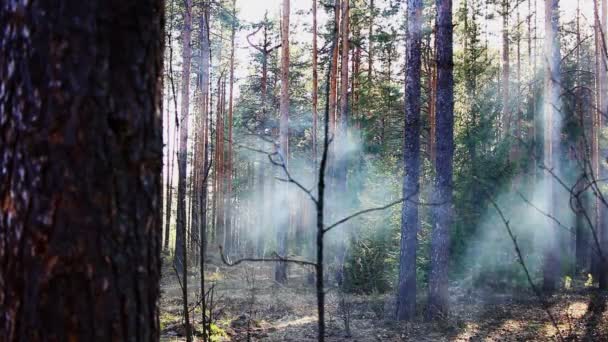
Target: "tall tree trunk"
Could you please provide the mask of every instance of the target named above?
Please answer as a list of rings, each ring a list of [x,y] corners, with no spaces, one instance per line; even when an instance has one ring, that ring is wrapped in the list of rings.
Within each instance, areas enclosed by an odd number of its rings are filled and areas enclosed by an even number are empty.
[[[441,203],[433,207],[433,227],[431,247],[431,268],[429,276],[429,296],[427,313],[429,318],[447,315],[448,311],[448,251],[450,243],[450,230],[453,212],[452,205],[452,178],[454,145],[453,132],[454,121],[453,112],[454,105],[453,54],[452,0],[436,0],[437,12],[437,30],[436,34],[437,46],[437,79],[436,122],[437,131],[436,140],[437,153],[436,158],[436,174],[434,194],[435,203]]]
[[[608,56],[606,56],[606,42],[608,34],[608,0],[602,0],[601,27],[600,55],[601,61],[600,68],[602,97],[601,108],[602,116],[608,114],[608,100],[605,93],[608,91]],[[605,205],[602,203],[601,209],[599,230],[600,247],[603,252],[608,251],[608,217]],[[608,262],[604,258],[600,258],[599,269],[599,288],[602,290],[608,290]],[[605,179],[608,175],[608,171],[605,163],[600,163],[599,174],[598,179]],[[605,127],[606,120],[599,120],[604,121],[599,127],[598,137],[601,142],[603,140],[602,133]],[[600,147],[600,155],[607,156],[608,150],[598,143]]]
[[[191,159],[190,178],[189,207],[189,216],[190,218],[187,230],[188,231],[187,238],[189,244],[188,249],[192,257],[192,262],[195,263],[197,249],[193,248],[198,242],[198,193],[198,180],[199,172],[198,172],[200,160],[199,154],[200,152],[200,134],[199,136],[200,128],[200,114],[197,116],[195,111],[193,120],[194,124],[194,138],[192,142],[192,147],[193,151]],[[200,94],[195,95],[200,97]],[[195,98],[195,103],[197,102]]]
[[[312,151],[313,169],[317,170],[318,138],[318,60],[317,53],[318,55],[317,36],[317,0],[312,0],[312,13],[313,17],[312,32],[313,37],[312,46],[312,83],[312,135]]]
[[[560,48],[558,31],[559,25],[559,0],[546,0],[545,5],[545,57],[544,122],[545,126],[544,135],[544,166],[559,176],[559,143],[561,114],[560,109]],[[560,276],[560,253],[561,235],[558,227],[553,227],[553,222],[547,218],[547,224],[550,236],[547,240],[545,248],[543,266],[543,291],[550,293],[556,289]],[[556,181],[549,172],[545,172],[546,199],[550,214],[555,216]]]
[[[329,130],[330,138],[334,136],[336,132],[336,120],[337,98],[337,82],[338,68],[339,46],[339,42],[340,36],[338,33],[334,38],[334,43],[331,57],[332,61],[331,65],[330,88],[330,94],[329,101],[330,111],[329,124],[330,132]],[[334,25],[339,28],[340,22],[341,0],[334,0],[335,12]]]
[[[592,152],[591,156],[592,162],[592,174],[595,179],[599,178],[600,161],[599,152],[600,128],[602,124],[602,115],[601,111],[603,99],[602,84],[600,75],[602,71],[601,62],[601,41],[600,24],[598,0],[593,0],[594,8],[594,19],[595,55],[595,109],[593,114],[592,127]],[[602,210],[602,204],[599,197],[595,195],[594,212],[594,228],[597,233],[600,226]],[[598,278],[599,262],[599,253],[592,254],[591,266],[591,270],[594,277]]]
[[[192,5],[191,0],[184,0],[184,22],[182,30],[182,89],[180,127],[180,135],[178,159],[178,188],[177,211],[176,240],[173,264],[179,275],[181,272],[182,276],[181,284],[183,303],[183,312],[185,323],[185,330],[187,341],[191,341],[191,336],[189,322],[189,311],[187,298],[187,261],[186,238],[187,227],[186,220],[186,204],[185,200],[187,189],[187,181],[186,177],[187,171],[188,131],[189,123],[189,96],[191,49],[191,15]]]
[[[280,133],[279,140],[280,154],[286,167],[288,166],[289,154],[289,75],[290,51],[289,47],[290,9],[290,0],[282,0],[282,7],[281,34],[281,83],[280,106]],[[286,256],[287,252],[288,234],[288,224],[282,227],[277,227],[278,253],[282,256]],[[287,282],[287,262],[278,262],[275,266],[275,281],[284,284]],[[281,185],[285,196],[288,198],[288,193],[289,189],[286,183]],[[284,202],[279,205],[285,205]]]
[[[217,98],[216,111],[215,162],[215,178],[214,195],[215,227],[216,241],[221,245],[225,245],[225,239],[223,207],[222,205],[223,201],[224,188],[223,177],[223,148],[224,120],[223,103],[224,99],[223,92],[223,82],[224,76],[222,72],[217,81]]]
[[[430,161],[433,166],[435,165],[436,157],[436,110],[437,88],[437,65],[436,61],[437,49],[437,39],[435,38],[432,48],[430,52],[430,81],[429,104],[429,124],[430,128],[429,135],[429,140],[430,144],[429,149],[429,157]],[[436,31],[436,24],[435,26],[435,33]]]
[[[167,136],[167,165],[166,169],[167,177],[166,183],[165,206],[165,218],[164,241],[163,251],[168,251],[171,218],[172,202],[173,172],[174,150],[174,145],[171,140],[175,133],[171,134],[171,123],[170,115],[171,109],[170,101],[168,101],[166,111],[166,116]]]
[[[159,339],[158,305],[161,263],[162,203],[162,66],[164,7],[162,1],[85,1],[77,4],[7,0],[0,5],[0,109],[0,272],[0,341],[154,341]],[[115,25],[126,22],[131,25]]]
[[[227,117],[228,133],[227,152],[226,161],[225,184],[226,193],[225,198],[226,230],[229,241],[226,244],[227,249],[230,253],[234,252],[233,230],[231,218],[232,216],[232,162],[233,154],[232,152],[233,146],[232,142],[233,138],[233,102],[234,80],[235,41],[236,27],[236,0],[233,0],[232,5],[232,15],[231,40],[230,70],[229,81],[228,119]]]
[[[581,194],[577,199],[575,250],[575,272],[579,274],[588,270],[589,258],[589,228],[586,223],[585,218],[586,210],[588,210],[587,195],[584,188],[588,186],[588,182],[578,181],[575,192]],[[584,166],[580,170],[579,176],[581,180],[585,179],[585,173],[587,170],[587,159],[588,155],[586,150],[587,142],[585,141],[587,134],[581,134],[577,142],[577,154]],[[580,0],[577,0],[576,23],[576,64],[577,68],[582,70],[581,59],[582,41],[581,37],[580,24],[581,13],[580,8]],[[576,97],[575,110],[581,127],[584,131],[588,127],[585,115],[584,100],[585,92],[580,90],[576,90]],[[578,72],[576,78],[576,88],[583,89],[582,84],[581,73]]]
[[[373,54],[374,48],[373,44],[374,36],[374,27],[375,11],[374,0],[369,0],[369,6],[368,41],[368,64],[367,77],[368,87],[371,88],[373,81]]]
[[[511,115],[509,102],[510,98],[510,67],[509,52],[510,48],[509,39],[509,12],[510,8],[509,4],[509,0],[502,0],[502,37],[502,77],[501,79],[502,85],[501,89],[502,93],[502,128],[503,138],[510,138],[511,130]]]
[[[165,229],[163,249],[165,251],[169,251],[169,242],[171,222],[173,191],[173,177],[175,158],[175,148],[177,141],[178,123],[177,100],[177,93],[175,87],[173,68],[173,52],[172,43],[174,7],[174,1],[171,0],[170,5],[170,15],[167,35],[169,48],[168,73],[169,83],[168,88],[170,88],[171,96],[168,95],[167,112],[167,116],[166,120],[168,145],[167,149],[168,169],[168,181],[165,200]],[[171,125],[169,114],[171,106],[168,102],[173,102],[173,106],[175,111],[175,124]],[[173,134],[170,134],[170,128],[173,127]],[[173,135],[173,144],[170,139]]]
[[[199,261],[200,281],[200,295],[202,307],[201,315],[203,328],[203,340],[207,340],[210,327],[206,312],[207,312],[205,274],[205,267],[208,235],[207,234],[207,200],[209,165],[209,146],[208,142],[210,137],[209,120],[209,100],[210,78],[210,56],[209,23],[210,17],[208,0],[204,0],[202,4],[202,11],[199,22],[199,40],[201,48],[200,79],[200,86],[201,90],[199,106],[202,120],[202,156],[203,160],[200,172],[201,176],[201,180],[199,193],[200,227]]]
[[[186,232],[186,201],[185,203],[187,180],[187,160],[188,138],[189,114],[189,97],[190,75],[191,45],[191,0],[185,0],[184,17],[184,22],[182,30],[182,69],[181,94],[181,110],[179,134],[178,171],[177,216],[175,252],[173,262],[176,269],[181,273],[184,269],[184,260],[182,260],[183,251],[185,250]]]
[[[418,207],[416,203],[419,197],[420,147],[420,119],[421,69],[422,11],[423,5],[421,0],[408,0],[408,16],[407,63],[405,92],[406,96],[405,111],[403,197],[409,199],[403,203],[401,226],[401,246],[399,279],[397,305],[397,319],[402,320],[412,320],[415,316],[416,290],[416,256],[418,225]]]

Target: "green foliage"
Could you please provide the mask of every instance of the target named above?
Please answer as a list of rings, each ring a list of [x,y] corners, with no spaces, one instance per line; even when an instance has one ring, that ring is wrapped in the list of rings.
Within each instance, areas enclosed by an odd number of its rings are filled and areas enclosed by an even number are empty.
[[[345,278],[344,286],[346,291],[351,292],[369,294],[375,292],[384,293],[390,290],[392,286],[394,272],[398,265],[398,261],[390,251],[395,251],[395,240],[392,234],[387,234],[384,229],[365,237],[361,237],[352,243],[349,256],[345,266]]]

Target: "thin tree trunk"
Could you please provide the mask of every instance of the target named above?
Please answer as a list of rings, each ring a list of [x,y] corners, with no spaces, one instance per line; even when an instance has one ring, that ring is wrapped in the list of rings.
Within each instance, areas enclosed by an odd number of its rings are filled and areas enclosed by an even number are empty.
[[[431,246],[431,268],[429,276],[429,294],[427,316],[433,318],[447,315],[448,311],[448,250],[450,243],[450,231],[453,213],[452,204],[452,176],[454,143],[453,132],[454,122],[453,111],[454,107],[453,50],[452,0],[437,0],[437,30],[436,34],[437,46],[437,75],[436,124],[437,128],[436,143],[437,150],[436,161],[436,174],[434,194],[435,202],[440,204],[433,207],[433,226]]]
[[[279,140],[280,154],[286,167],[288,166],[289,154],[289,77],[290,50],[289,48],[290,8],[290,0],[282,0],[282,7],[281,34],[281,83],[280,106],[280,135]],[[287,252],[288,234],[288,226],[283,227],[277,227],[278,253],[282,256],[286,256]],[[287,283],[287,263],[283,262],[278,262],[275,266],[275,281],[282,284]],[[288,199],[288,193],[289,189],[286,183],[281,185],[284,194]]]
[[[164,5],[162,1],[89,1],[64,3],[5,0],[0,5],[0,109],[0,265],[0,340],[8,342],[27,341],[157,341],[160,334],[158,311],[162,231],[162,85],[164,30]]]
[[[210,17],[208,0],[204,0],[202,4],[202,11],[200,18],[199,38],[201,49],[201,58],[200,71],[201,77],[200,81],[201,93],[199,106],[202,118],[202,138],[203,160],[200,172],[202,178],[201,180],[199,196],[200,212],[200,239],[199,250],[200,294],[202,309],[201,315],[203,328],[203,341],[206,341],[210,332],[210,322],[207,318],[206,288],[205,279],[205,267],[208,235],[207,228],[207,199],[209,168],[209,146],[208,142],[210,137],[209,120],[209,100],[210,78],[210,58],[209,23]]]
[[[330,137],[333,137],[336,133],[336,120],[337,98],[337,80],[338,68],[339,46],[338,42],[340,38],[338,33],[334,38],[334,45],[331,57],[332,61],[331,66],[330,95],[329,99],[330,113],[329,122],[330,132]],[[341,0],[334,0],[335,14],[335,26],[339,28],[340,18],[340,4]]]
[[[430,77],[429,111],[429,123],[430,127],[429,138],[430,143],[429,150],[430,151],[429,156],[432,165],[435,166],[436,158],[436,112],[437,90],[437,65],[436,61],[437,49],[437,39],[435,38],[431,52],[430,61],[431,66]],[[436,31],[436,24],[435,26],[435,33]]]
[[[188,138],[189,112],[189,96],[190,74],[191,44],[191,0],[185,0],[184,17],[184,22],[182,30],[182,77],[181,86],[182,86],[179,145],[178,160],[178,189],[176,239],[175,246],[175,253],[173,263],[180,274],[184,269],[183,260],[181,260],[182,250],[185,249],[186,219],[186,204],[185,202],[187,182],[187,160]]]
[[[368,30],[368,64],[367,77],[368,87],[371,88],[373,81],[373,54],[374,48],[373,44],[374,30],[374,25],[375,13],[374,0],[369,0],[369,12],[370,14]]]
[[[232,239],[234,233],[233,230],[231,217],[232,217],[232,172],[233,144],[233,102],[234,80],[235,41],[236,25],[235,19],[236,17],[236,0],[233,0],[232,4],[233,8],[232,12],[231,43],[230,68],[229,83],[228,117],[227,119],[228,131],[228,137],[227,148],[225,180],[226,195],[225,203],[226,201],[226,230],[229,241],[227,241],[226,246],[230,253],[234,253],[234,241]]]
[[[503,138],[508,138],[511,133],[511,115],[509,102],[510,100],[510,67],[509,52],[510,48],[509,37],[509,18],[510,12],[509,0],[502,0],[502,20],[503,25],[502,30],[502,76],[501,80],[502,84],[501,91],[502,89],[502,128]]]
[[[399,279],[397,303],[397,319],[402,320],[412,320],[415,316],[416,292],[416,259],[417,237],[419,223],[417,202],[419,197],[420,147],[420,119],[421,69],[422,11],[423,7],[422,0],[409,0],[407,5],[408,11],[408,25],[406,82],[405,91],[406,96],[405,111],[403,197],[410,199],[403,203],[401,226],[401,246]]]
[[[312,0],[312,13],[313,17],[312,32],[313,38],[312,47],[313,51],[312,62],[312,134],[312,150],[313,170],[317,170],[318,148],[317,144],[318,136],[318,61],[317,52],[318,48],[317,43],[317,0]]]

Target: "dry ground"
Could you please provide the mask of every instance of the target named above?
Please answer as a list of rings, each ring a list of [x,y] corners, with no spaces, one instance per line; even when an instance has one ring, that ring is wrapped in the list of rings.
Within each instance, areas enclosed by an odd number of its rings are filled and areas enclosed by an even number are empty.
[[[391,295],[340,296],[335,289],[329,289],[327,299],[328,341],[551,341],[558,340],[557,332],[536,297],[529,293],[522,295],[502,294],[495,290],[464,290],[453,286],[451,290],[451,315],[447,320],[437,323],[425,323],[422,316],[414,323],[395,323],[390,316],[394,310]],[[224,331],[224,337],[218,337],[217,341],[248,341],[248,334],[251,341],[316,341],[316,312],[314,288],[307,285],[307,271],[297,266],[291,266],[289,284],[285,287],[272,282],[272,265],[253,264],[228,268],[216,260],[210,262],[206,277],[215,284],[219,327]],[[567,340],[578,341],[608,341],[608,314],[605,309],[606,297],[581,286],[550,298],[549,306],[559,326],[561,335]],[[171,267],[165,262],[162,284],[161,315],[162,341],[184,341],[181,315],[181,289]],[[190,304],[196,303],[199,280],[193,271],[189,281]],[[200,326],[200,309],[192,309],[192,320]],[[345,312],[350,318],[350,337],[346,333],[344,325]]]

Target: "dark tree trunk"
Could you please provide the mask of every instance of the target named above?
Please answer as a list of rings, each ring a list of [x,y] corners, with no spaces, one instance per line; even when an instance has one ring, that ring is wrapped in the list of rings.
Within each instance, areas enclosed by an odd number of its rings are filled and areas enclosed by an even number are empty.
[[[403,197],[409,199],[403,203],[402,214],[400,266],[397,306],[397,319],[402,320],[412,320],[415,315],[416,291],[416,255],[418,224],[418,207],[416,203],[419,197],[420,147],[420,101],[421,87],[420,83],[421,73],[421,44],[422,34],[421,30],[422,0],[408,0],[408,32],[406,88],[404,147],[404,170]]]
[[[0,290],[0,341],[154,341],[159,339],[158,308],[162,222],[162,127],[161,93],[164,7],[162,1],[88,1],[59,5],[49,2],[30,2],[7,0],[0,5],[0,131]],[[127,22],[131,25],[115,25]]]
[[[437,45],[437,83],[436,116],[436,176],[434,194],[434,202],[440,203],[433,207],[433,227],[431,247],[431,268],[429,276],[429,285],[428,314],[429,318],[444,316],[448,314],[448,262],[450,239],[450,229],[452,222],[452,188],[453,182],[452,177],[454,144],[453,133],[454,120],[453,113],[454,104],[453,55],[452,0],[437,0],[437,31],[436,35]]]

